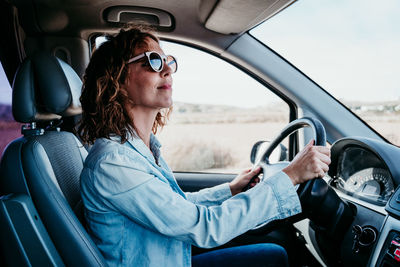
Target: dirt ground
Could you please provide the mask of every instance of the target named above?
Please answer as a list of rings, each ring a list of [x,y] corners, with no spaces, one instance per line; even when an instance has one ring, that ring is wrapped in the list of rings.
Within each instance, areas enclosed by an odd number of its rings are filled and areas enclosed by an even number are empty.
[[[214,169],[209,171],[216,171],[215,169],[227,169],[236,171],[250,166],[250,154],[253,144],[261,140],[272,140],[287,123],[282,122],[266,123],[248,123],[200,124],[182,124],[168,125],[162,130],[158,136],[163,145],[162,150],[163,156],[174,170],[186,171],[190,170],[195,171],[210,169]]]
[[[203,171],[214,172],[223,170],[225,172],[236,172],[250,166],[250,152],[254,143],[260,140],[272,140],[288,122],[283,120],[276,122],[248,123],[218,123],[206,124],[208,123],[194,124],[190,123],[180,124],[173,123],[169,124],[157,135],[163,145],[162,150],[162,154],[173,170],[180,171]],[[389,120],[385,121],[371,120],[367,122],[382,134],[391,142],[398,145],[400,144],[400,118],[397,120]]]

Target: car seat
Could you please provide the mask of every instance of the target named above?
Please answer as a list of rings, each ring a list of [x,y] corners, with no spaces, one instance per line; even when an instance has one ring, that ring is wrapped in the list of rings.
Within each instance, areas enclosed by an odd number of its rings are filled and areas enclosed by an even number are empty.
[[[73,133],[60,129],[63,120],[79,115],[81,111],[79,100],[82,83],[75,71],[66,63],[46,52],[37,52],[31,57],[25,60],[17,71],[13,85],[12,109],[15,120],[27,124],[22,127],[22,137],[11,142],[4,151],[0,165],[0,244],[7,266],[106,266],[104,259],[83,227],[82,204],[79,179],[87,151]]]

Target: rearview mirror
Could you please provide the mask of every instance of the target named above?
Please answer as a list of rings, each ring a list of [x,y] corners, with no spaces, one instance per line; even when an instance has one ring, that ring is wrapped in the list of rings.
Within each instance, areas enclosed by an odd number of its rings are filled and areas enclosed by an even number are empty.
[[[271,142],[269,141],[258,141],[253,145],[250,156],[250,160],[252,164],[254,164],[259,161],[261,157],[262,157],[266,150],[269,146]],[[287,161],[288,159],[288,151],[286,147],[282,144],[278,144],[280,145],[276,147],[271,154],[269,158],[269,163],[276,163],[282,161]],[[263,161],[266,159],[261,159]]]

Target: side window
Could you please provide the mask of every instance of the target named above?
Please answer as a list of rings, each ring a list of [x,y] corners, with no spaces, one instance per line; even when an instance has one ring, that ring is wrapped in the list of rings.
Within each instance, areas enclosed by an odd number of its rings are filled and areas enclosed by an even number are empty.
[[[18,137],[21,136],[20,124],[14,121],[11,109],[12,91],[11,87],[7,79],[2,66],[0,63],[0,154],[1,156],[5,148],[9,142]]]
[[[245,73],[228,63],[214,56],[192,48],[163,41],[162,46],[164,53],[174,55],[178,60],[178,70],[173,77],[173,110],[166,126],[157,134],[162,144],[162,155],[174,171],[196,172],[235,173],[250,166],[250,154],[253,144],[261,140],[272,140],[289,121],[289,106],[266,87]]]

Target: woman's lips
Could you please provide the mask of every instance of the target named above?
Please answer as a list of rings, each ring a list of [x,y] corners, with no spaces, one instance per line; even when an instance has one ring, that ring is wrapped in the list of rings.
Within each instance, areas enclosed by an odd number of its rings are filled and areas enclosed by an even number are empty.
[[[156,88],[158,89],[167,90],[171,90],[172,88],[172,86],[168,84],[163,85]]]

